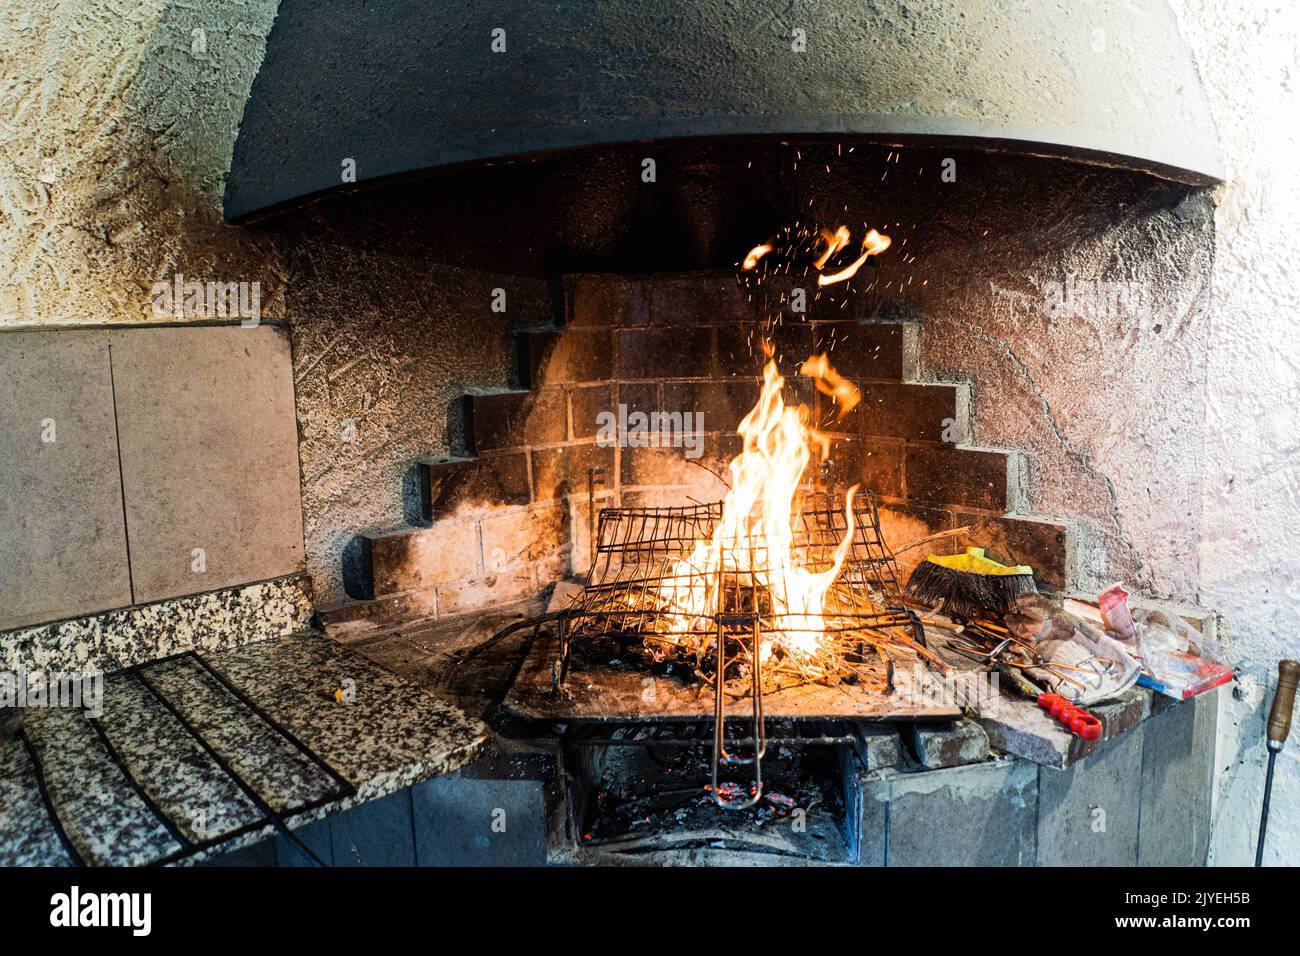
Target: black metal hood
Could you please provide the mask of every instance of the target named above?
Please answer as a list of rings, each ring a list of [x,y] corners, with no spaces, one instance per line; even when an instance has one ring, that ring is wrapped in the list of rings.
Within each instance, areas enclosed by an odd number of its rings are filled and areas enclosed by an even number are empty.
[[[934,142],[1025,152],[1135,169],[1198,186],[1223,178],[1215,131],[1194,63],[1165,0],[1033,0],[1015,4],[999,0],[834,0],[795,4],[780,0],[607,0],[584,2],[377,0],[283,0],[245,111],[224,198],[227,218],[237,219],[331,189],[411,172],[601,144],[699,137],[863,137],[891,143]]]

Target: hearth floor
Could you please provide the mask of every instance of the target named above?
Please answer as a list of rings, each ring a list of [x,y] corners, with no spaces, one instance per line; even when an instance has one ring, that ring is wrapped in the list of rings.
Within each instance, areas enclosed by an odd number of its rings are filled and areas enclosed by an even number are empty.
[[[599,666],[571,670],[558,694],[552,688],[552,670],[559,640],[548,634],[535,642],[504,702],[509,712],[523,719],[564,721],[583,720],[625,721],[631,719],[696,719],[712,716],[714,701],[712,691],[697,681],[685,681],[669,676],[651,676],[639,671]],[[904,688],[888,695],[873,693],[854,686],[831,686],[812,684],[764,693],[763,710],[769,718],[792,717],[871,719],[952,719],[962,715],[959,707],[940,701],[935,680],[928,672],[921,673],[926,692],[911,694]],[[749,698],[736,697],[728,702],[730,716],[743,717],[750,713]],[[651,684],[655,693],[646,693]]]
[[[469,764],[482,752],[490,734],[483,723],[360,655],[318,634],[304,633],[221,652],[177,656],[105,677],[103,715],[93,722],[73,709],[31,709],[24,714],[23,739],[0,742],[0,865],[69,865],[77,862],[58,830],[82,861],[96,866],[194,862],[262,840],[274,833],[264,808],[268,807],[292,828]],[[242,790],[235,777],[249,785],[264,807]],[[337,700],[335,690],[346,690],[351,701]]]
[[[491,641],[505,627],[569,605],[580,583],[561,580],[550,594],[536,599],[434,622],[416,622],[348,645],[393,671],[433,690],[470,713],[497,721],[519,718],[534,725],[582,718],[583,686],[575,682],[573,692],[557,702],[549,701],[549,662],[541,672],[545,654],[535,646],[548,638],[544,627],[534,642],[531,629],[519,630],[500,642]],[[1103,748],[1109,739],[1122,734],[1171,704],[1171,700],[1136,686],[1112,701],[1090,708],[1103,722],[1103,738],[1090,742],[1073,735],[1034,703],[1001,686],[994,695],[965,710],[988,733],[992,749],[1046,766],[1065,769]],[[926,626],[927,644],[957,672],[979,671],[979,665],[945,648],[952,635],[942,628]],[[949,719],[963,712],[942,699],[928,713],[898,714],[891,719]],[[648,717],[686,717],[687,709],[673,715],[673,701],[689,706],[681,694],[670,695]],[[535,714],[519,703],[525,698],[543,703]],[[591,703],[591,719],[602,717],[596,701]],[[487,642],[487,651],[467,657],[471,650]],[[610,712],[602,716],[613,719],[635,718]],[[535,726],[524,730],[523,737],[536,733]],[[883,712],[873,718],[887,721],[891,718]],[[689,710],[701,709],[692,697]],[[765,712],[770,716],[779,716],[770,706]]]

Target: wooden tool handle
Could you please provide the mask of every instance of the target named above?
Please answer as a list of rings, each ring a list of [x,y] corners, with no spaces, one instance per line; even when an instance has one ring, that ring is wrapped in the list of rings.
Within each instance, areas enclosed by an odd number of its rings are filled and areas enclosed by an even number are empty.
[[[1267,724],[1267,738],[1279,744],[1285,743],[1289,733],[1297,687],[1300,682],[1300,662],[1293,660],[1281,660],[1279,664],[1278,686],[1274,697]]]

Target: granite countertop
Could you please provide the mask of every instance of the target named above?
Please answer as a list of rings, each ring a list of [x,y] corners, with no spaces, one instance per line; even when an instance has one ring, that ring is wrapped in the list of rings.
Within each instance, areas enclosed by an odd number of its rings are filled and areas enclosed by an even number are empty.
[[[318,634],[306,633],[223,651],[173,657],[105,676],[102,716],[92,721],[80,709],[46,708],[26,710],[22,738],[0,742],[0,865],[71,865],[75,862],[46,806],[42,784],[67,839],[85,863],[93,865],[139,865],[192,862],[262,840],[274,832],[266,807],[294,827],[471,763],[484,747],[490,733],[483,723],[362,656]],[[340,687],[350,691],[347,703],[334,697]],[[251,797],[237,782],[236,775],[254,791]],[[38,755],[43,774],[39,775],[31,753]]]

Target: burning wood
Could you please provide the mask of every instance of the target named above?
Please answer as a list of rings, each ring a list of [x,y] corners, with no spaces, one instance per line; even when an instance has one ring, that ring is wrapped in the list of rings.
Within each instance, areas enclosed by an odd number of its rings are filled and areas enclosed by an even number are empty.
[[[892,693],[895,658],[946,668],[924,645],[922,626],[904,605],[894,560],[882,541],[874,502],[854,485],[841,495],[810,490],[804,482],[810,464],[830,458],[831,436],[812,425],[813,414],[805,405],[788,406],[773,344],[764,341],[766,361],[759,398],[737,427],[743,448],[729,464],[728,491],[720,503],[695,507],[602,510],[589,582],[562,624],[554,687],[558,689],[576,651],[582,663],[683,673],[714,694],[714,769],[711,794],[727,810],[753,806],[762,795],[763,695],[812,685],[836,688],[849,695]],[[851,232],[844,226],[809,239],[809,232],[787,233],[781,256],[809,252],[821,286],[847,281],[871,257],[888,249],[890,238],[869,229],[856,259],[828,274],[823,272],[851,243]],[[821,354],[808,357],[799,371],[836,404],[841,419],[862,401],[860,391]],[[749,699],[752,757],[727,753],[725,725],[729,702]],[[742,764],[754,767],[754,785],[736,794],[718,780],[718,764]],[[751,271],[777,247],[775,240],[752,248],[740,266]]]
[[[764,663],[779,648],[797,671],[806,669],[818,655],[826,629],[824,610],[827,593],[839,574],[852,542],[855,526],[852,504],[857,485],[847,491],[843,533],[824,566],[816,570],[799,560],[794,539],[795,498],[815,445],[827,449],[824,437],[809,425],[807,408],[787,408],[782,397],[784,381],[774,360],[768,359],[759,400],[737,428],[744,441],[742,452],[730,463],[731,486],[723,502],[721,516],[710,537],[696,542],[689,555],[671,566],[655,597],[667,631],[677,635],[713,632],[713,616],[724,612],[724,594],[730,581],[741,575],[755,603],[762,593],[771,604],[771,616],[783,625],[760,642],[760,653]],[[732,608],[734,614],[751,609]]]
[[[770,349],[759,399],[738,426],[743,450],[729,463],[730,487],[721,503],[687,507],[602,510],[590,580],[564,622],[558,674],[562,677],[575,652],[582,666],[634,667],[654,673],[684,675],[714,693],[716,735],[713,799],[730,810],[754,805],[763,791],[758,766],[764,751],[762,697],[815,684],[836,688],[849,695],[891,694],[895,659],[946,668],[924,645],[920,624],[904,607],[893,558],[882,542],[875,504],[854,486],[843,495],[810,490],[803,481],[810,463],[829,456],[830,438],[812,426],[809,409],[784,403],[784,382]],[[739,757],[726,752],[723,730],[728,704],[748,700],[753,722],[751,757]],[[806,361],[802,370],[844,409],[858,402],[858,390],[834,370],[824,354]],[[752,764],[756,776],[745,800],[717,780],[717,764]]]

